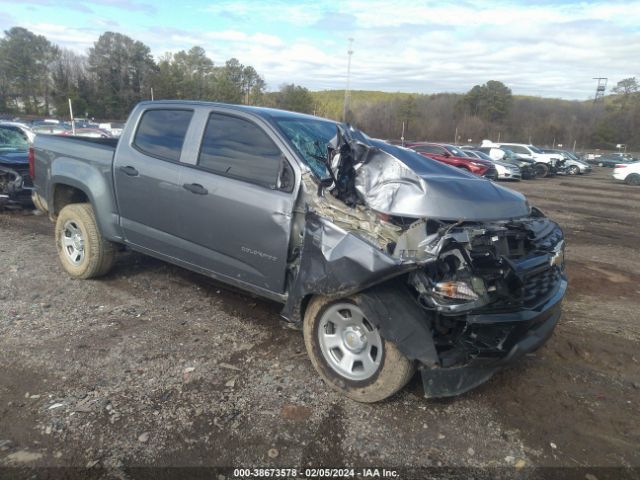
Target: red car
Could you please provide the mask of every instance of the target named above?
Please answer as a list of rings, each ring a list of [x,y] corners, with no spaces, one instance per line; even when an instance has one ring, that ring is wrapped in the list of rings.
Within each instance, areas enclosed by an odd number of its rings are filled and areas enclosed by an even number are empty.
[[[483,176],[493,180],[497,179],[497,171],[492,162],[467,156],[464,151],[452,145],[420,142],[406,144],[405,146],[414,150],[424,156],[458,168],[464,169],[479,176]]]

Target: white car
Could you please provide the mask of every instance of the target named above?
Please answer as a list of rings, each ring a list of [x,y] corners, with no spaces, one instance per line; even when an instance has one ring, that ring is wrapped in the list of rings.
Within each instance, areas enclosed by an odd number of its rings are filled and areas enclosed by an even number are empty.
[[[613,174],[613,178],[620,181],[624,181],[626,184],[640,186],[640,161],[626,164],[617,164],[614,168]]]
[[[494,165],[498,174],[498,180],[521,180],[522,177],[520,169],[518,166],[508,163],[500,161],[504,155],[504,151],[499,159],[495,159],[489,155],[482,152],[462,148],[463,152],[468,156],[484,160],[491,161]]]
[[[493,162],[495,166],[498,173],[498,179],[513,180],[521,180],[522,176],[519,167],[495,160]]]
[[[535,167],[538,177],[546,177],[551,173],[555,173],[557,164],[563,161],[562,155],[558,154],[547,154],[538,148],[532,145],[515,143],[496,143],[484,141],[482,146],[495,147],[503,147],[507,148],[518,155],[522,157],[531,159],[535,161]]]

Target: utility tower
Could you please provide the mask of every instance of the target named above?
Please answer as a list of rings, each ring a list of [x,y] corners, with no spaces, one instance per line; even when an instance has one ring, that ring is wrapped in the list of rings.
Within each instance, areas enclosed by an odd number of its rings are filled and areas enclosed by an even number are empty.
[[[349,110],[351,94],[350,89],[351,60],[352,54],[354,53],[352,48],[354,39],[353,38],[349,38],[348,60],[347,71],[347,79],[344,99],[343,110],[343,122],[347,122],[347,115]]]
[[[597,80],[597,84],[596,91],[594,99],[594,104],[596,103],[604,97],[605,92],[608,78],[604,77],[597,77],[592,79]]]

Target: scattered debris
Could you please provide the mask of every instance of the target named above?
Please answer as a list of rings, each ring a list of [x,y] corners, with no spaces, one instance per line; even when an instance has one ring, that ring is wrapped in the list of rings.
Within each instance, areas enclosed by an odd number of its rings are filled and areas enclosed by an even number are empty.
[[[304,421],[308,419],[312,414],[312,410],[308,407],[300,405],[286,405],[282,407],[281,416],[286,419],[296,421]]]
[[[44,456],[40,453],[34,452],[30,452],[26,450],[22,450],[9,454],[6,458],[9,462],[22,463],[28,463],[33,462],[42,458]]]
[[[242,369],[236,366],[226,363],[219,363],[219,365],[220,367],[232,370],[238,371],[242,371]]]
[[[269,458],[270,458],[274,459],[278,457],[279,453],[278,449],[272,448],[267,451]]]

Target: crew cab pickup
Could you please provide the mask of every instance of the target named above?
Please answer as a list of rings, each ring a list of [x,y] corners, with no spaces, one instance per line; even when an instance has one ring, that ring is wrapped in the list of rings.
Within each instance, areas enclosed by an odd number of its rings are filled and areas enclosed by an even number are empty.
[[[61,264],[71,277],[90,278],[108,274],[118,250],[129,248],[170,262],[283,304],[282,315],[291,326],[301,328],[311,363],[329,386],[360,402],[379,401],[402,389],[418,368],[427,398],[458,395],[489,379],[495,371],[541,346],[549,338],[560,316],[560,305],[566,289],[563,234],[559,226],[529,204],[522,195],[464,171],[424,157],[414,151],[372,139],[351,126],[316,117],[271,109],[187,101],[142,102],[132,111],[119,140],[36,136],[32,158],[36,202],[56,222],[55,241]]]

